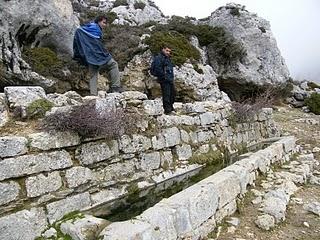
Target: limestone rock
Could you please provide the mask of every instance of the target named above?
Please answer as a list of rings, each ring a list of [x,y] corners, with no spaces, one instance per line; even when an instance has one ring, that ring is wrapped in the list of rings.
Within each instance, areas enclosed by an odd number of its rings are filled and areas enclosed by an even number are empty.
[[[15,1],[2,1],[1,8],[1,18],[3,23],[0,27],[0,33],[2,37],[2,41],[0,45],[3,50],[0,56],[1,61],[7,67],[6,76],[3,80],[1,87],[12,85],[39,85],[48,89],[53,87],[55,81],[44,78],[31,70],[29,65],[21,58],[20,46],[43,47],[54,46],[58,53],[72,55],[72,51],[73,34],[75,30],[79,25],[79,21],[73,13],[73,9],[70,0],[38,1],[31,0],[23,1],[13,0]]]
[[[211,66],[207,65],[198,64],[198,68],[202,70],[203,73],[198,73],[194,68],[192,64],[185,63],[180,67],[174,67],[175,80],[175,84],[177,89],[178,96],[186,101],[200,101],[209,100],[216,101],[222,98],[222,92],[219,90],[216,75]]]
[[[245,90],[245,85],[251,83],[259,86],[267,84],[278,84],[286,82],[289,78],[289,72],[284,60],[281,55],[274,37],[271,31],[269,22],[244,9],[244,6],[232,3],[219,8],[213,12],[209,18],[205,23],[214,27],[223,27],[227,33],[231,35],[238,44],[242,45],[247,54],[239,61],[234,62],[229,65],[225,65],[217,63],[217,53],[215,49],[211,47],[208,48],[208,56],[210,64],[219,76],[219,83],[220,89],[227,92],[233,99],[237,99],[241,96],[242,92],[239,88]]]
[[[178,159],[181,160],[187,160],[192,157],[192,149],[190,145],[184,144],[180,146],[176,146],[176,152],[178,156]]]
[[[136,220],[128,220],[130,221],[121,222],[117,222],[113,223],[108,226],[101,232],[99,237],[103,240],[122,239],[132,239],[132,237],[136,238],[137,239],[145,239],[156,240],[153,236],[153,230],[152,226],[148,223],[142,221]]]
[[[0,233],[0,239],[11,240],[23,239],[26,240],[33,240],[41,236],[41,233],[46,229],[47,225],[46,215],[45,214],[44,209],[40,208],[34,208],[30,210],[23,210],[13,214],[0,218],[0,229],[4,229]]]
[[[119,150],[123,151],[125,153],[133,153],[147,150],[151,148],[151,141],[149,138],[142,135],[134,134],[131,139],[128,135],[124,135],[120,138],[119,143]]]
[[[304,205],[304,209],[317,215],[320,216],[320,203],[318,202],[315,202],[307,204]]]
[[[47,238],[45,239],[50,238],[57,238],[57,233],[56,229],[52,228],[51,228],[47,230],[42,234],[42,237]]]
[[[30,197],[35,197],[43,195],[46,193],[49,193],[57,190],[62,187],[62,180],[60,175],[59,172],[53,172],[48,174],[48,176],[45,176],[42,174],[35,176],[27,178],[26,182],[27,196]]]
[[[117,141],[113,141],[109,142],[105,142],[97,143],[93,142],[81,145],[76,151],[76,158],[85,166],[98,162],[104,161],[118,154],[119,152],[118,145]]]
[[[0,158],[18,156],[16,155],[21,155],[26,153],[28,149],[27,148],[27,143],[28,143],[27,139],[23,137],[13,136],[7,136],[3,137],[0,137]]]
[[[5,86],[4,91],[8,104],[10,108],[22,107],[26,107],[31,103],[36,100],[40,99],[44,99],[46,98],[46,94],[43,88],[39,87],[6,87]]]
[[[154,152],[150,153],[145,153],[141,154],[141,160],[140,158],[141,163],[140,164],[140,168],[145,171],[151,171],[159,168],[160,166],[160,153],[158,152]]]
[[[54,202],[51,203],[46,206],[48,214],[48,219],[50,223],[51,224],[60,219],[65,215],[68,213],[75,211],[80,210],[86,207],[90,206],[91,202],[90,198],[90,194],[87,192],[72,196],[62,200]]]
[[[1,182],[0,185],[0,205],[3,205],[8,203],[18,198],[21,188],[18,183],[14,182],[15,181],[11,181],[9,182]]]
[[[102,219],[87,215],[85,215],[85,216],[79,219],[73,219],[62,223],[60,228],[62,233],[71,236],[72,239],[83,240],[95,240],[101,231],[108,225],[108,221]]]
[[[63,169],[69,167],[73,164],[69,154],[64,150],[60,151],[54,152],[22,156],[14,158],[10,158],[0,161],[0,180],[28,175],[29,175],[46,171],[50,171],[59,169]]]
[[[258,227],[264,230],[268,230],[272,229],[275,225],[275,221],[274,217],[267,214],[265,214],[261,216],[258,216],[258,218],[255,222]]]
[[[116,13],[118,17],[113,23],[116,24],[122,24],[120,25],[128,24],[132,26],[139,25],[152,21],[154,21],[163,23],[167,22],[163,15],[161,11],[153,4],[151,6],[151,2],[147,0],[128,0],[126,6],[120,6],[114,7],[111,11]],[[136,3],[143,4],[143,8],[135,8],[135,4],[138,4]]]
[[[48,150],[52,149],[68,147],[73,146],[80,144],[80,138],[78,134],[74,132],[70,132],[66,131],[62,132],[55,131],[51,131],[49,132],[44,132],[34,133],[29,135],[30,143],[30,147],[42,150]]]
[[[155,100],[149,100],[143,101],[143,106],[145,113],[152,116],[155,115],[159,115],[163,114],[164,110],[163,111],[162,103],[161,99],[157,99]]]
[[[82,166],[78,166],[67,170],[65,176],[67,181],[68,187],[72,188],[77,187],[81,185],[91,181],[95,179],[95,178],[92,172],[89,168],[81,167]]]

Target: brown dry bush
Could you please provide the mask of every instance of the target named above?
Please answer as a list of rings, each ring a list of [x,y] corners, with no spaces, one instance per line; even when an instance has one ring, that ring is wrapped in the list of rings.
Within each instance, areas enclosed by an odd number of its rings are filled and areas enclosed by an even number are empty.
[[[74,131],[83,137],[94,137],[103,136],[104,138],[111,139],[119,138],[122,134],[130,134],[135,132],[137,123],[140,121],[141,117],[138,113],[128,112],[123,109],[97,110],[95,101],[91,101],[82,105],[73,106],[70,111],[66,112],[57,111],[46,116],[42,123],[42,128],[46,130],[70,131]]]
[[[232,106],[233,112],[232,116],[233,120],[237,123],[241,123],[245,122],[249,120],[252,120],[255,115],[258,114],[261,109],[264,108],[272,107],[273,104],[275,100],[276,90],[275,88],[267,88],[265,91],[258,95],[254,97],[250,98],[248,98],[240,102],[232,102]]]

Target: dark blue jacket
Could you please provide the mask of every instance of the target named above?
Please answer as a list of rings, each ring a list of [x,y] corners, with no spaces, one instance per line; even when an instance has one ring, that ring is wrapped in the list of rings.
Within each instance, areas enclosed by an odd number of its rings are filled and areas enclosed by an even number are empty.
[[[90,23],[85,25],[78,28],[75,33],[73,44],[73,48],[74,54],[73,58],[81,64],[86,65],[96,65],[100,66],[110,61],[112,57],[110,53],[105,49],[101,40],[102,34],[101,30],[98,24],[94,23]]]
[[[173,82],[174,78],[173,65],[170,58],[166,56],[161,52],[156,56],[155,56],[151,66],[152,71],[153,71],[155,76],[158,78],[159,82]]]

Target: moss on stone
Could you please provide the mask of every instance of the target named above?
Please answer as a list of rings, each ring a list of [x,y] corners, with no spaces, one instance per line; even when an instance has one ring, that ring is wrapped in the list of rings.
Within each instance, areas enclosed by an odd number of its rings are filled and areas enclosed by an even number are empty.
[[[165,45],[169,46],[172,50],[172,60],[174,64],[180,66],[185,63],[187,59],[200,60],[200,54],[198,50],[190,44],[187,38],[183,35],[177,32],[171,31],[161,31],[159,32],[154,32],[151,37],[146,39],[146,44],[148,44],[152,53],[157,54],[161,49]]]
[[[53,103],[46,99],[40,99],[33,101],[27,108],[27,114],[28,118],[39,118],[44,117],[46,112],[50,110],[54,105]]]
[[[45,47],[40,47],[38,48],[27,48],[23,53],[23,55],[25,59],[31,66],[34,71],[44,76],[54,76],[54,75],[57,71],[61,71],[62,66],[63,68],[63,63],[58,57],[56,53],[50,49]]]
[[[211,150],[207,153],[201,154],[192,156],[189,160],[190,163],[193,164],[213,164],[217,163],[223,159],[223,153],[219,150]]]

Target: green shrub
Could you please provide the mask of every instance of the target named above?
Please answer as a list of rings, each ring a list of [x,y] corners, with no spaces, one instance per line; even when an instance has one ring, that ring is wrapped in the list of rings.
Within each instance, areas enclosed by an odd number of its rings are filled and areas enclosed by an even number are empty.
[[[129,5],[127,1],[128,0],[116,0],[113,5],[113,8],[120,6],[128,6]]]
[[[314,114],[320,115],[320,94],[316,93],[312,93],[310,97],[305,100],[305,101],[306,106],[308,106],[311,112],[316,113]]]
[[[135,9],[139,9],[143,10],[145,8],[146,4],[142,2],[136,2],[135,1],[134,6]]]
[[[168,45],[172,50],[172,59],[173,63],[179,66],[186,62],[187,59],[199,60],[200,58],[200,54],[198,50],[190,44],[186,37],[179,33],[175,32],[154,32],[151,36],[151,37],[146,39],[146,44],[148,44],[152,53],[154,54],[158,53],[163,45]]]
[[[167,25],[157,25],[154,31],[174,31],[178,32],[188,38],[193,35],[197,37],[201,46],[209,46],[210,49],[214,51],[217,58],[218,63],[222,65],[229,64],[234,61],[240,60],[247,54],[242,44],[235,40],[231,35],[226,33],[225,29],[221,27],[214,27],[206,25],[194,25],[192,22],[192,18],[186,18],[175,16],[173,16]]]
[[[46,99],[40,99],[33,101],[27,108],[27,114],[28,118],[40,118],[44,117],[46,112],[50,110],[54,105],[53,103]]]
[[[56,53],[50,49],[45,47],[41,47],[37,48],[28,48],[23,52],[23,56],[25,60],[29,63],[34,71],[44,76],[54,76],[57,72],[61,71],[62,66],[63,68],[63,63],[58,57]]]

